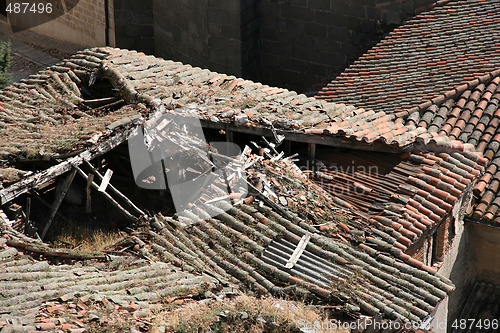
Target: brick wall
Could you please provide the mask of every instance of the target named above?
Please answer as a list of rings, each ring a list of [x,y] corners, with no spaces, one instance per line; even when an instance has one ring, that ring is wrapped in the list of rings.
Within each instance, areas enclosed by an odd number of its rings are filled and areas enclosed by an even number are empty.
[[[155,54],[155,38],[154,27],[153,0],[114,0],[114,19],[116,46],[121,48],[134,49],[149,54]]]
[[[44,15],[37,14],[37,19],[48,21],[35,27],[30,30],[64,41],[66,41],[85,46],[104,46],[106,43],[106,31],[105,0],[66,0],[62,2],[52,2],[53,6],[53,13],[49,16],[51,18],[58,14],[62,15],[54,19],[48,20],[44,18]],[[109,0],[109,5],[112,9],[113,0]],[[33,18],[27,15],[26,19],[30,20]],[[22,22],[18,23],[23,26]],[[34,22],[30,22],[32,26]]]
[[[332,79],[346,67],[372,46],[388,32],[408,18],[414,15],[417,8],[432,2],[427,0],[300,0],[261,0],[260,4],[262,55],[262,81],[267,84],[289,88],[300,91],[306,90],[325,77]]]

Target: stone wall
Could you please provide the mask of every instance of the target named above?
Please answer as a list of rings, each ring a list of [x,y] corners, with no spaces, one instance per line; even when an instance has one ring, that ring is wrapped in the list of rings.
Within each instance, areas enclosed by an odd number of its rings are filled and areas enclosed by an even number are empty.
[[[115,30],[116,46],[121,48],[134,49],[149,54],[155,54],[155,38],[154,27],[153,0],[143,0],[139,1],[133,0],[114,0],[114,18]]]
[[[241,3],[241,27],[242,49],[242,77],[255,81],[261,81],[261,33],[259,9],[260,0],[242,0]]]
[[[147,0],[143,1],[115,0],[116,46],[136,49],[162,57],[223,73],[230,74],[276,86],[284,87],[300,91],[305,91],[324,78],[331,79],[395,27],[433,1],[429,0],[230,0],[200,0],[195,2],[184,0]]]
[[[262,81],[267,84],[302,91],[306,90],[322,79],[328,78],[332,79],[391,30],[424,6],[432,2],[428,0],[323,0],[260,0],[262,55]]]
[[[248,62],[254,61],[255,56],[251,53],[250,48],[243,40],[243,27],[248,36],[253,36],[255,32],[249,25],[252,19],[244,16],[250,14],[253,1],[247,1],[247,8],[244,0],[201,0],[197,1],[175,0],[166,1],[160,0],[153,0],[154,4],[156,48],[156,55],[161,57],[179,61],[203,68],[208,68],[213,71],[240,76],[248,72],[243,69],[242,62],[243,58]]]

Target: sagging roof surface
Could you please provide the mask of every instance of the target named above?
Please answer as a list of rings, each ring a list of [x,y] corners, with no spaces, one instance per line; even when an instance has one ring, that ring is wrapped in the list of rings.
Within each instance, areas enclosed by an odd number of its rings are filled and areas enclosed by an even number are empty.
[[[372,226],[379,230],[387,228],[393,232],[392,237],[393,241],[387,241],[396,255],[411,261],[415,260],[400,251],[406,252],[417,241],[433,232],[446,218],[450,217],[454,206],[473,185],[483,166],[466,159],[458,153],[448,154],[412,153],[396,154],[365,152],[361,155],[353,151],[349,152],[322,152],[322,161],[330,166],[314,173],[313,178],[337,200],[338,204],[350,210],[359,212],[371,221]],[[423,269],[432,271],[436,269],[420,264]]]
[[[192,266],[201,269],[211,267],[213,274],[223,280],[242,285],[260,294],[292,294],[312,297],[323,301],[349,305],[371,315],[378,314],[396,320],[421,320],[427,317],[442,298],[454,289],[451,283],[446,279],[407,264],[401,259],[394,257],[387,242],[390,232],[385,233],[349,213],[343,213],[334,206],[330,197],[301,174],[297,167],[290,161],[259,159],[249,171],[249,179],[255,189],[262,188],[275,194],[274,199],[258,191],[249,191],[254,195],[243,202],[232,206],[223,200],[205,205],[206,209],[191,208],[179,215],[183,218],[175,219],[165,218],[160,215],[156,217],[144,239],[149,256],[154,255],[168,260],[179,259],[188,267]],[[290,268],[287,264],[304,237],[308,239],[303,252]]]
[[[488,223],[499,225],[500,221],[499,217],[500,199],[499,187],[500,183],[500,153],[499,149],[500,143],[500,69],[499,69],[441,95],[433,102],[428,101],[408,111],[409,116],[403,115],[405,123],[427,128],[429,132],[444,135],[475,147],[488,160],[487,169],[474,188],[475,200],[469,213],[474,220],[478,220]]]
[[[405,110],[418,105],[423,101],[432,99],[442,92],[452,90],[454,87],[497,69],[500,65],[500,3],[496,0],[454,0],[449,1],[437,1],[433,8],[418,15],[404,23],[366,53],[334,80],[317,93],[318,98],[341,103],[348,103],[358,107],[391,113]]]

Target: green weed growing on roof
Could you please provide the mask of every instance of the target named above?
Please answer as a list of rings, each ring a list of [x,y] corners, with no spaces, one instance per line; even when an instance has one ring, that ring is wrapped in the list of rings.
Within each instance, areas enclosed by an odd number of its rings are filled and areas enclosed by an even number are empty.
[[[2,41],[0,41],[0,89],[2,89],[7,85],[9,84],[10,80],[10,76],[8,72],[7,72],[10,66],[11,60],[11,46],[10,41],[6,42]]]

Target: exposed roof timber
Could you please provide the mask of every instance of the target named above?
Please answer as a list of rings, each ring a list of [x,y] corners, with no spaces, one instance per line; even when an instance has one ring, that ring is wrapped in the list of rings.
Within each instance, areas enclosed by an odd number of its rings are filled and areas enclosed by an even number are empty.
[[[109,138],[98,144],[90,149],[85,151],[74,157],[64,161],[41,172],[26,178],[0,191],[0,206],[27,192],[31,189],[35,188],[68,171],[74,166],[82,164],[85,160],[89,161],[96,157],[100,156],[116,147],[127,140],[133,132],[133,128],[129,128],[120,133],[116,133]]]
[[[361,150],[396,153],[399,152],[411,151],[412,145],[407,145],[403,147],[398,147],[381,142],[375,142],[370,144],[341,136],[334,136],[327,134],[322,135],[305,133],[294,131],[290,131],[275,129],[275,132],[285,136],[285,140],[325,145],[341,148],[345,148]],[[213,122],[209,120],[202,119],[201,122],[202,126],[206,128],[222,129],[226,131],[230,131],[259,136],[274,137],[272,129],[261,127],[251,127],[237,126],[232,123]]]

